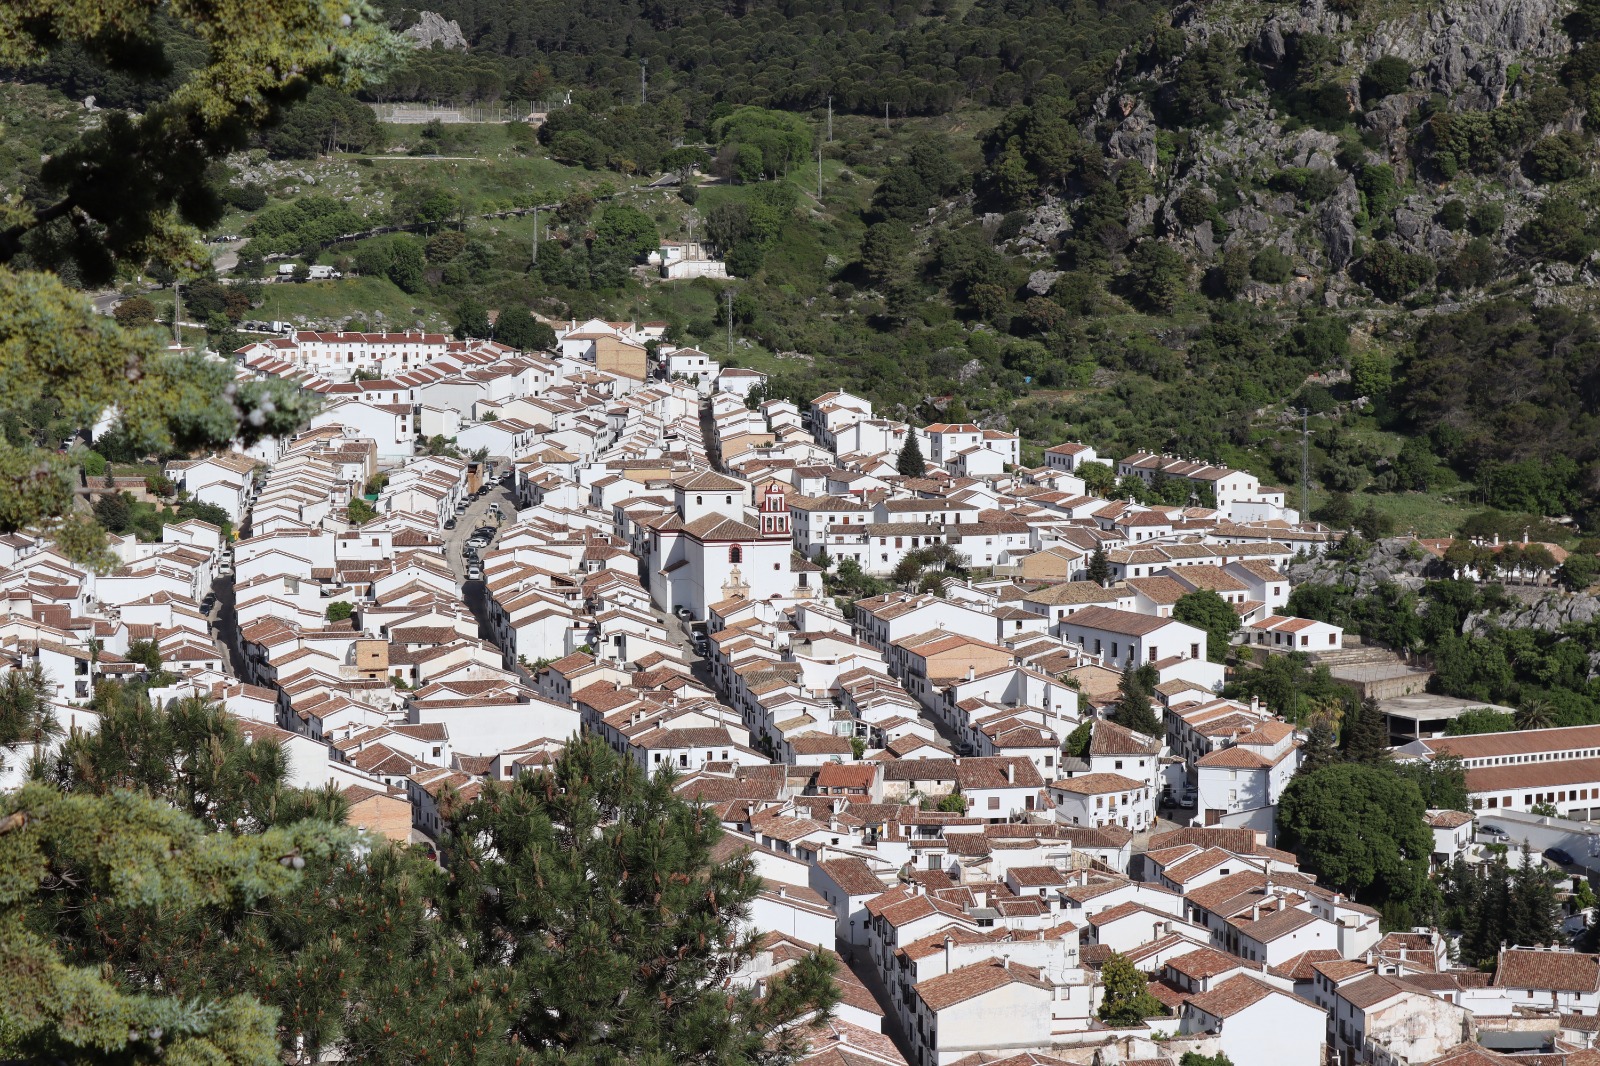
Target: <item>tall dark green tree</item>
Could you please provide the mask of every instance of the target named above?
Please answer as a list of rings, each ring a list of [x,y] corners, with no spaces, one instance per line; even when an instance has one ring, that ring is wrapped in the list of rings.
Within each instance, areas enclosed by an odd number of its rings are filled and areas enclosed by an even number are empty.
[[[1336,732],[1330,714],[1314,714],[1307,728],[1299,772],[1307,773],[1339,761],[1340,754],[1336,742]]]
[[[63,732],[50,703],[52,685],[40,666],[36,662],[29,667],[8,670],[0,679],[0,770],[7,770],[12,761],[39,757],[45,745]]]
[[[831,964],[820,955],[809,956],[777,982],[765,998],[727,983],[754,956],[756,940],[737,925],[762,884],[748,858],[718,861],[713,851],[722,831],[713,815],[680,799],[667,775],[650,776],[591,736],[574,739],[551,770],[507,784],[490,783],[476,801],[450,810],[452,879],[441,905],[477,965],[504,969],[512,988],[508,1034],[518,1047],[562,1049],[558,1061],[576,1063],[620,1062],[665,1066],[688,1061],[747,1063],[760,1061],[777,1026],[800,1012],[832,1006]]]
[[[1091,555],[1087,570],[1088,579],[1097,583],[1102,584],[1109,580],[1111,571],[1104,549],[1097,545]]]
[[[1231,646],[1231,641],[1239,626],[1239,615],[1215,590],[1200,589],[1180,597],[1173,607],[1172,618],[1201,629],[1207,633],[1207,658],[1213,662],[1225,662]]]
[[[1383,760],[1388,738],[1381,712],[1375,700],[1369,697],[1360,703],[1346,716],[1341,736],[1341,749],[1347,761],[1364,763],[1377,763]]]
[[[1160,737],[1165,735],[1160,719],[1152,707],[1158,676],[1153,667],[1146,664],[1137,667],[1130,665],[1125,668],[1120,682],[1119,700],[1110,718],[1118,724],[1147,736]]]
[[[916,432],[908,429],[906,440],[897,458],[897,472],[903,476],[910,477],[922,477],[926,472],[926,464]]]

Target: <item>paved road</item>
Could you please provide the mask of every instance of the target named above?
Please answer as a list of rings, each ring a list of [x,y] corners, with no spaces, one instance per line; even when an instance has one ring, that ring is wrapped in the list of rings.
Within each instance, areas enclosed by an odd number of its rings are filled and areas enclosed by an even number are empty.
[[[478,526],[503,526],[516,520],[516,510],[512,492],[497,482],[485,496],[470,503],[466,511],[458,517],[456,529],[443,531],[445,542],[445,557],[462,589],[462,598],[479,622],[479,637],[494,643],[492,632],[486,621],[487,596],[485,584],[480,580],[465,580],[467,561],[463,555],[463,549]],[[490,503],[498,503],[504,516],[498,523],[489,513]]]

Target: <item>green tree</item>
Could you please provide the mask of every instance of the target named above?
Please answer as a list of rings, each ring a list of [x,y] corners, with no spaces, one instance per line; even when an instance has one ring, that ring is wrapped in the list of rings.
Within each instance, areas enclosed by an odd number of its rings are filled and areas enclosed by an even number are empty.
[[[418,293],[426,287],[425,277],[426,265],[423,243],[420,239],[409,235],[401,234],[391,238],[388,249],[389,255],[385,272],[391,281],[407,293]]]
[[[403,44],[389,32],[379,11],[363,3],[337,8],[305,0],[276,0],[243,10],[191,3],[170,6],[142,0],[115,6],[80,0],[64,0],[0,25],[0,63],[12,69],[40,66],[61,46],[81,47],[116,76],[155,81],[168,69],[167,43],[179,35],[161,32],[169,18],[190,38],[204,41],[202,58],[136,110],[108,112],[104,120],[56,149],[40,169],[35,194],[11,213],[0,233],[0,264],[14,262],[25,249],[36,268],[69,268],[91,286],[106,283],[121,264],[133,267],[152,257],[176,271],[209,261],[199,237],[222,217],[224,203],[207,176],[210,162],[247,146],[252,133],[282,117],[282,108],[319,82],[353,88],[382,73],[403,55]],[[67,240],[49,239],[58,220],[72,236]]]
[[[1103,547],[1097,544],[1092,553],[1086,570],[1088,579],[1098,584],[1105,584],[1110,578],[1111,572],[1109,562]]]
[[[658,1066],[694,1060],[736,1062],[758,1060],[783,1023],[808,1010],[828,1010],[833,1003],[832,964],[819,953],[807,956],[761,995],[730,980],[755,957],[758,933],[741,933],[737,924],[762,884],[748,857],[719,861],[712,854],[722,833],[716,819],[678,796],[668,773],[651,777],[592,736],[574,738],[550,770],[505,784],[489,783],[477,801],[462,805],[446,799],[454,876],[438,903],[476,963],[504,972],[510,991],[507,1037],[521,1048],[560,1048],[568,1061],[624,1061]]]
[[[1125,1026],[1138,1025],[1148,1018],[1164,1016],[1167,1012],[1163,1004],[1149,992],[1147,978],[1120,952],[1113,951],[1102,965],[1100,975],[1104,990],[1104,997],[1098,1012],[1099,1018],[1110,1026]]]
[[[140,639],[131,642],[125,656],[129,661],[143,665],[151,674],[160,673],[162,666],[162,659],[159,647],[154,640]]]
[[[906,223],[899,221],[878,222],[868,228],[862,239],[859,258],[863,270],[875,285],[885,285],[892,281],[902,280],[909,274],[912,243],[912,232]]]
[[[1119,700],[1110,718],[1116,723],[1141,734],[1154,737],[1165,736],[1161,721],[1152,707],[1158,676],[1154,668],[1146,664],[1136,667],[1131,664],[1124,669],[1119,687]]]
[[[1369,698],[1359,703],[1346,718],[1341,733],[1341,749],[1346,760],[1356,763],[1375,764],[1383,761],[1388,739],[1381,712],[1375,700]]]
[[[371,503],[361,497],[354,497],[349,502],[346,510],[350,522],[359,526],[378,518],[378,513]]]
[[[354,607],[350,602],[340,600],[329,604],[325,612],[327,620],[331,623],[343,622],[351,618],[354,612]]]
[[[1279,284],[1288,280],[1293,270],[1293,262],[1290,257],[1276,247],[1269,246],[1256,254],[1250,262],[1250,274],[1257,280],[1271,284]]]
[[[503,310],[495,323],[495,340],[522,351],[551,351],[556,343],[554,331],[549,325],[539,321],[524,307],[513,306]]]
[[[1460,760],[1454,757],[1443,757],[1427,761],[1419,760],[1392,764],[1392,770],[1401,778],[1409,781],[1417,787],[1426,807],[1430,809],[1446,809],[1467,812],[1470,808],[1464,768]]]
[[[1064,741],[1062,751],[1063,755],[1074,758],[1083,758],[1087,757],[1092,738],[1093,718],[1086,719],[1075,728]]]
[[[1172,618],[1205,631],[1207,635],[1207,658],[1213,662],[1226,662],[1233,637],[1239,629],[1239,616],[1230,605],[1214,590],[1202,589],[1185,594],[1174,604]]]
[[[149,932],[179,926],[208,911],[245,911],[292,890],[308,860],[323,860],[351,845],[348,833],[308,821],[249,837],[220,834],[158,800],[125,791],[103,796],[67,795],[40,783],[0,798],[0,1020],[11,1052],[31,1061],[157,1063],[206,1062],[236,1066],[268,1066],[279,1061],[275,1012],[247,993],[140,983],[77,952],[69,930],[73,906],[85,908],[77,920],[97,919],[114,908]]]
[[[1307,773],[1339,761],[1339,753],[1336,740],[1336,730],[1332,714],[1320,712],[1312,717],[1307,729],[1305,742],[1302,748],[1301,764],[1298,772]]]
[[[126,493],[104,493],[94,503],[93,510],[96,520],[111,533],[120,534],[127,532],[132,516],[132,500]]]
[[[1469,708],[1446,724],[1445,734],[1449,736],[1457,736],[1504,732],[1509,732],[1518,728],[1513,714],[1492,710],[1486,707]]]
[[[596,254],[614,256],[630,261],[639,260],[660,247],[660,237],[654,221],[638,209],[626,204],[611,203],[604,207],[594,225],[594,235],[591,247]]]
[[[109,409],[120,413],[115,435],[137,454],[180,452],[297,429],[316,408],[311,397],[285,381],[235,383],[230,365],[187,354],[166,352],[151,334],[124,331],[52,276],[33,272],[15,273],[0,265],[0,368],[7,383],[0,414],[28,421],[30,411],[49,410],[69,427],[90,427]],[[60,438],[7,434],[0,438],[0,531],[65,528],[77,478],[77,459],[54,450]],[[85,559],[103,550],[103,538],[84,542]]]
[[[1556,573],[1557,580],[1564,588],[1574,592],[1584,591],[1593,585],[1600,574],[1600,559],[1593,555],[1573,551],[1563,562]]]
[[[1092,494],[1104,498],[1115,489],[1116,478],[1113,468],[1105,463],[1091,461],[1078,464],[1075,471],[1085,483],[1085,487]]]
[[[54,713],[50,700],[53,686],[38,664],[34,663],[24,668],[13,668],[0,677],[0,771],[8,770],[7,757],[24,744],[33,746],[32,756],[37,760],[46,743],[62,735],[63,731]]]
[[[466,339],[470,338],[487,339],[493,331],[493,327],[489,321],[487,310],[482,304],[469,299],[457,308],[454,332],[458,339]]]
[[[143,296],[135,296],[119,302],[113,310],[113,317],[119,325],[126,329],[134,329],[154,325],[156,320],[156,308],[150,300]]]
[[[1424,801],[1415,784],[1396,775],[1389,766],[1343,763],[1296,775],[1285,790],[1277,810],[1281,846],[1296,853],[1304,870],[1316,874],[1320,881],[1399,918],[1425,899],[1433,837],[1424,820]]]
[[[1134,294],[1153,310],[1164,313],[1170,312],[1188,288],[1188,266],[1182,255],[1175,247],[1163,241],[1149,239],[1140,243],[1133,253],[1128,279],[1129,285]]]
[[[1524,699],[1515,714],[1514,720],[1517,730],[1547,729],[1555,724],[1553,708],[1549,700],[1537,696]]]
[[[897,473],[907,477],[921,477],[925,475],[927,467],[920,446],[918,435],[914,429],[908,429],[905,442],[897,458]]]

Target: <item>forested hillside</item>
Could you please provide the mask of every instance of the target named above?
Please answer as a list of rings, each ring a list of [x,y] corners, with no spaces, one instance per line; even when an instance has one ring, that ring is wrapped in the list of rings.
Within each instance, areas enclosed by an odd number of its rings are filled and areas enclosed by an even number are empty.
[[[1600,80],[1600,8],[1543,0],[1306,0],[1298,5],[1219,0],[1178,5],[952,0],[894,3],[576,3],[446,0],[429,10],[458,22],[468,49],[420,48],[355,99],[323,88],[284,108],[278,124],[208,175],[225,206],[214,231],[248,236],[237,274],[261,273],[269,255],[333,263],[359,279],[296,290],[285,313],[317,324],[454,324],[461,333],[488,332],[491,314],[665,318],[672,338],[767,371],[773,393],[804,399],[826,385],[863,390],[892,414],[924,421],[962,415],[1022,431],[1026,460],[1061,439],[1084,438],[1107,450],[1162,449],[1248,467],[1271,481],[1299,487],[1302,419],[1309,430],[1313,513],[1374,532],[1520,531],[1564,515],[1593,526],[1600,492],[1600,355],[1592,310],[1600,195],[1589,109]],[[30,140],[3,157],[7,190],[47,203],[54,180],[41,160],[95,121],[26,97],[38,84],[7,89],[8,124]],[[640,251],[660,239],[707,239],[729,261],[737,347],[723,353],[727,282],[654,283],[633,269]],[[552,107],[542,126],[392,126],[377,122],[363,101]],[[63,51],[27,77],[62,93],[138,108],[146,90],[81,52]],[[244,302],[200,282],[198,314],[219,345],[266,293],[246,286]],[[169,78],[203,60],[204,48],[173,26],[160,36]],[[480,217],[545,202],[537,263],[530,219]],[[30,255],[72,273],[61,243],[38,235]],[[351,240],[346,235],[398,223],[415,232]],[[642,188],[664,172],[687,176],[674,190]],[[390,9],[396,30],[418,22],[420,9]]]

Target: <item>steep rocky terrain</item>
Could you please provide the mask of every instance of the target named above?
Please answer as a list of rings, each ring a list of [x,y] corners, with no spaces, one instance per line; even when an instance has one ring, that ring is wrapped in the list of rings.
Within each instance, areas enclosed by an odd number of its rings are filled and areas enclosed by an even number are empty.
[[[1227,251],[1281,250],[1294,268],[1284,281],[1250,280],[1239,297],[1256,302],[1316,300],[1330,307],[1358,307],[1373,295],[1358,283],[1362,256],[1378,239],[1405,253],[1450,262],[1478,235],[1503,254],[1555,186],[1529,176],[1521,152],[1447,176],[1434,163],[1434,113],[1499,113],[1552,84],[1574,44],[1560,25],[1568,6],[1551,0],[1456,0],[1384,13],[1314,0],[1291,6],[1226,1],[1181,4],[1172,17],[1183,45],[1168,44],[1169,59],[1125,51],[1115,78],[1082,128],[1111,161],[1134,160],[1153,177],[1152,188],[1128,207],[1127,235],[1155,234],[1180,245],[1191,262],[1205,269]],[[1193,90],[1183,83],[1198,49],[1242,56],[1237,83],[1209,87],[1217,107],[1201,122],[1175,114],[1172,96]],[[1075,233],[1070,191],[1033,209],[1012,249],[1039,262]],[[1540,304],[1554,299],[1557,286],[1592,282],[1587,263],[1507,261],[1501,273],[1528,268]],[[1582,135],[1584,111],[1578,99],[1522,138],[1528,144],[1562,132]],[[1404,85],[1390,93],[1363,77],[1379,62],[1404,63]],[[1486,225],[1469,227],[1443,210],[1453,199]],[[1374,189],[1387,175],[1362,182],[1366,167],[1391,166],[1394,188]],[[1033,277],[1034,291],[1049,291],[1049,272]],[[1499,217],[1477,210],[1484,204],[1500,205]]]

